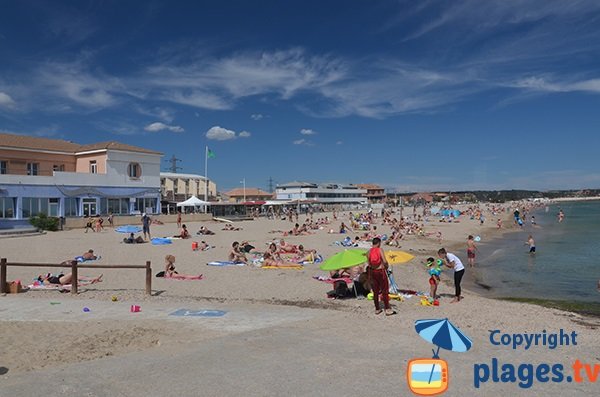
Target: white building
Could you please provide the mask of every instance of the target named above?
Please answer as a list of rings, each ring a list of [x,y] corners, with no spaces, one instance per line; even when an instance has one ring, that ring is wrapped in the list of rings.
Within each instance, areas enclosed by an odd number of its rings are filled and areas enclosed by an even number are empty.
[[[69,141],[8,134],[0,134],[0,217],[5,221],[26,219],[41,213],[51,216],[71,217],[113,213],[114,214],[136,214],[142,212],[156,213],[160,208],[160,165],[162,153],[116,142],[106,142],[88,145],[80,145]]]
[[[160,182],[162,199],[166,201],[175,202],[181,202],[186,200],[192,196],[195,196],[204,200],[207,189],[206,177],[194,174],[189,174],[165,172],[160,172]],[[217,189],[216,184],[209,179],[208,182],[208,199],[213,199],[216,197]]]
[[[312,201],[325,204],[367,204],[367,189],[361,189],[354,185],[330,184],[319,184],[303,182],[292,182],[276,186],[276,200],[291,200]]]

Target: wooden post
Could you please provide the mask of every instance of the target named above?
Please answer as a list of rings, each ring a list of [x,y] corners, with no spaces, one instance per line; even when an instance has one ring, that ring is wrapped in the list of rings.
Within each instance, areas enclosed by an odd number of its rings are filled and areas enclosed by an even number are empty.
[[[151,263],[150,261],[146,261],[146,293],[147,295],[151,295],[151,288],[152,276]]]
[[[71,290],[71,294],[75,296],[78,292],[78,272],[77,263],[79,263],[75,260],[71,262],[71,269],[72,277],[71,286],[72,284]]]
[[[7,259],[3,257],[0,261],[0,292],[3,293],[7,293],[7,284],[6,286],[7,278]]]

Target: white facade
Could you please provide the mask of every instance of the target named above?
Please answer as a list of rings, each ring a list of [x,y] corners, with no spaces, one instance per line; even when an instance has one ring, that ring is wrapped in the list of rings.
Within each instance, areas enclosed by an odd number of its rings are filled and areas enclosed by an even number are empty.
[[[166,200],[175,201],[182,201],[194,196],[195,196],[201,199],[215,197],[217,193],[217,188],[215,183],[209,179],[208,182],[208,193],[206,187],[207,185],[205,177],[201,175],[165,172],[160,172],[160,182],[162,198]]]
[[[353,185],[347,185],[325,184],[320,185],[308,183],[289,183],[291,184],[279,185],[276,189],[276,196],[277,200],[299,200],[312,201],[329,204],[349,204],[354,203],[363,204],[367,204],[366,189],[360,189]]]

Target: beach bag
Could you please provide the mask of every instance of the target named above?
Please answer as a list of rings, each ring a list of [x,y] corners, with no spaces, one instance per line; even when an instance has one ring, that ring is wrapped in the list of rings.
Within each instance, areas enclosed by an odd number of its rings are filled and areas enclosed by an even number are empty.
[[[369,250],[368,257],[368,261],[370,266],[374,268],[375,268],[379,267],[382,263],[382,259],[381,250],[380,248],[372,248]]]

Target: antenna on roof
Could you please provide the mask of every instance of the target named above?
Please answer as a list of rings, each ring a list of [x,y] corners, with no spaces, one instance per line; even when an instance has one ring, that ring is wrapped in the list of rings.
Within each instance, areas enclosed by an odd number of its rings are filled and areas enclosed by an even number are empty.
[[[171,164],[169,168],[169,171],[173,173],[177,173],[177,171],[183,169],[182,167],[177,166],[177,162],[182,160],[176,158],[175,155],[171,155],[173,156],[169,159],[165,161],[167,161]]]

